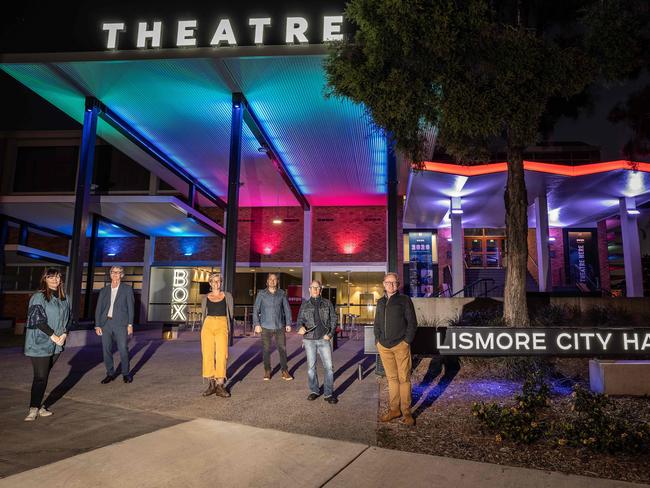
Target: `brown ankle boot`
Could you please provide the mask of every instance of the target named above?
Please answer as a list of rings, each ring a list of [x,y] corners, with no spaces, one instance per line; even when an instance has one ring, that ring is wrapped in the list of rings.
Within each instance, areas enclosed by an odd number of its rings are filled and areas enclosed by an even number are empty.
[[[390,410],[384,414],[380,417],[380,421],[383,422],[388,422],[392,420],[401,416],[401,412],[397,411],[392,411]]]
[[[229,398],[231,395],[226,389],[224,385],[222,384],[217,384],[215,393],[216,395],[217,396],[225,398]]]
[[[202,396],[206,397],[216,393],[216,382],[214,379],[210,379],[209,382],[207,389],[202,393]]]
[[[405,414],[403,419],[402,421],[404,425],[411,426],[415,426],[415,419],[412,415],[411,413],[406,413],[408,414]]]

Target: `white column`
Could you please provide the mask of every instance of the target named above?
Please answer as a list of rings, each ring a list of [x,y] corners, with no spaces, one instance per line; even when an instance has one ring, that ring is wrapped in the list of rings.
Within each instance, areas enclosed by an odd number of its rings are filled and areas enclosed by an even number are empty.
[[[634,198],[625,197],[619,199],[619,204],[622,238],[624,263],[626,290],[626,297],[643,297],[643,286],[642,267],[639,236],[637,218],[638,212]]]
[[[546,193],[536,197],[534,203],[534,207],[536,222],[536,242],[537,256],[538,278],[539,292],[549,292],[552,288],[552,284],[550,278],[550,264],[549,245],[548,241],[549,231],[548,211],[547,198]]]
[[[303,255],[302,278],[303,299],[309,297],[309,286],[312,280],[311,259],[312,229],[312,210],[305,210],[303,213]]]
[[[462,291],[465,285],[464,252],[464,247],[462,227],[462,213],[460,197],[451,197],[450,213],[451,227],[452,249],[452,294],[458,293],[457,297],[464,297]]]
[[[151,236],[145,239],[143,265],[142,285],[139,316],[139,324],[146,324],[148,320],[148,308],[150,292],[150,282],[151,266],[154,260],[155,250],[155,237]]]

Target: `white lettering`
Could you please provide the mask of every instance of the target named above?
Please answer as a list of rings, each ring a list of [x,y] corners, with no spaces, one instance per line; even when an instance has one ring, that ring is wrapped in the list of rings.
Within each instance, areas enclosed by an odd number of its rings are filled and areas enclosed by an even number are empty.
[[[565,350],[569,350],[573,346],[569,345],[571,344],[565,345],[562,344],[562,339],[564,338],[571,339],[571,335],[567,333],[560,333],[557,337],[556,342],[557,340],[557,345],[560,349]]]
[[[639,349],[638,337],[638,334],[634,333],[632,338],[628,338],[628,334],[624,332],[623,336],[623,340],[624,348],[627,352],[628,348],[628,345],[633,344],[634,351]]]
[[[607,350],[607,346],[612,336],[612,333],[608,333],[604,340],[602,336],[600,333],[596,333],[596,337],[600,342],[602,344],[603,350]]]
[[[117,45],[118,33],[125,30],[125,23],[102,23],[102,30],[108,31],[107,44],[107,49],[116,49]]]
[[[188,273],[186,270],[182,270],[176,269],[178,270],[174,270],[173,281],[173,285],[172,285],[174,288],[179,287],[183,287],[187,286],[188,282]]]
[[[437,349],[449,349],[449,346],[445,345],[444,344],[442,340],[442,335],[440,332],[436,332],[436,345]]]
[[[473,346],[472,338],[472,334],[468,332],[464,332],[460,334],[459,335],[459,348],[462,349],[471,349]]]
[[[341,34],[341,25],[343,21],[343,16],[324,16],[323,33],[323,42],[343,40],[343,34]]]
[[[650,348],[650,334],[646,333],[644,337],[643,343],[641,347],[641,350],[644,351],[649,348]]]
[[[513,340],[512,336],[508,333],[501,333],[497,335],[496,342],[497,346],[501,349],[502,349],[506,350],[511,348],[513,344]],[[508,340],[507,345],[502,344],[501,340],[502,338],[506,338]]]
[[[286,22],[286,33],[285,40],[287,44],[292,44],[296,41],[302,44],[309,42],[305,34],[308,28],[308,23],[306,19],[301,17],[287,17]]]
[[[151,48],[157,48],[161,46],[161,40],[162,22],[158,21],[159,22],[153,22],[153,28],[150,30],[147,29],[147,22],[139,22],[138,25],[137,38],[137,42],[136,46],[139,48],[147,48],[147,39],[151,39]]]
[[[173,272],[172,291],[171,296],[171,320],[186,321],[186,316],[185,312],[189,295],[189,291],[188,287],[189,283],[189,274],[188,270],[182,269],[175,269]]]
[[[477,349],[490,349],[490,350],[494,349],[494,334],[490,332],[484,340],[481,333],[478,333],[476,338],[477,344],[476,343]]]
[[[174,288],[172,292],[172,300],[175,302],[181,302],[183,303],[187,301],[188,295],[188,290],[185,288],[178,287],[180,288]]]
[[[517,350],[524,349],[528,350],[531,348],[529,347],[530,337],[525,333],[517,333],[515,336],[515,349]]]
[[[213,46],[217,46],[224,42],[229,45],[236,45],[237,43],[231,24],[229,19],[221,19],[217,27],[214,35],[210,43]]]
[[[546,337],[544,333],[537,332],[532,334],[533,340],[533,349],[536,350],[546,350],[546,345],[545,343]]]
[[[249,26],[254,26],[254,43],[260,45],[258,44],[263,44],[264,26],[271,26],[271,18],[249,18]]]
[[[585,342],[585,348],[587,351],[591,350],[591,339],[595,337],[595,333],[579,333],[580,337],[584,338]]]
[[[187,46],[196,46],[197,42],[196,38],[194,36],[194,32],[197,27],[197,20],[186,20],[184,21],[178,21],[178,25],[177,38],[176,44],[178,47]]]
[[[171,320],[186,321],[185,310],[187,306],[186,304],[172,304],[172,309]]]

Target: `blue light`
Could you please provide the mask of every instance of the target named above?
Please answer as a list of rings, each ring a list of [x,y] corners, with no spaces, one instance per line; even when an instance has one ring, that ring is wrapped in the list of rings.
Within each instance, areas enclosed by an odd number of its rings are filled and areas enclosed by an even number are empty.
[[[191,252],[185,252],[184,255],[187,256],[192,256],[193,253]]]
[[[116,252],[111,252],[107,253],[107,256],[113,257],[116,256]]]

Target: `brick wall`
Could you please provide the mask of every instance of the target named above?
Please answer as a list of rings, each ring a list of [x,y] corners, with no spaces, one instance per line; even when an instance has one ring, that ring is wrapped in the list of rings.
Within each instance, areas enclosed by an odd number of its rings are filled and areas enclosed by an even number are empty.
[[[221,261],[222,251],[222,239],[219,237],[156,237],[154,261],[172,261],[176,262],[191,261]],[[141,254],[140,261],[143,259]]]
[[[33,248],[62,255],[68,255],[68,239],[61,237],[41,235],[31,231],[28,232],[27,245]],[[14,227],[9,227],[8,244],[18,244],[19,240],[19,229]]]
[[[7,293],[2,295],[2,311],[1,315],[4,317],[12,317],[18,322],[25,322],[26,320],[28,305],[30,299],[33,292],[29,292],[27,293]]]
[[[303,247],[303,210],[299,207],[247,207],[239,209],[238,222],[237,261],[242,262],[301,262]],[[284,221],[280,224],[272,224],[275,217]]]
[[[97,238],[97,254],[99,262],[142,262],[144,254],[144,245],[145,239],[138,237],[120,237],[116,238]],[[84,256],[87,260],[88,254],[89,241],[87,239]],[[115,254],[115,256],[109,256],[109,254]]]
[[[313,207],[313,215],[312,262],[379,262],[386,261],[387,248],[386,243],[386,206],[375,206],[371,207]]]

